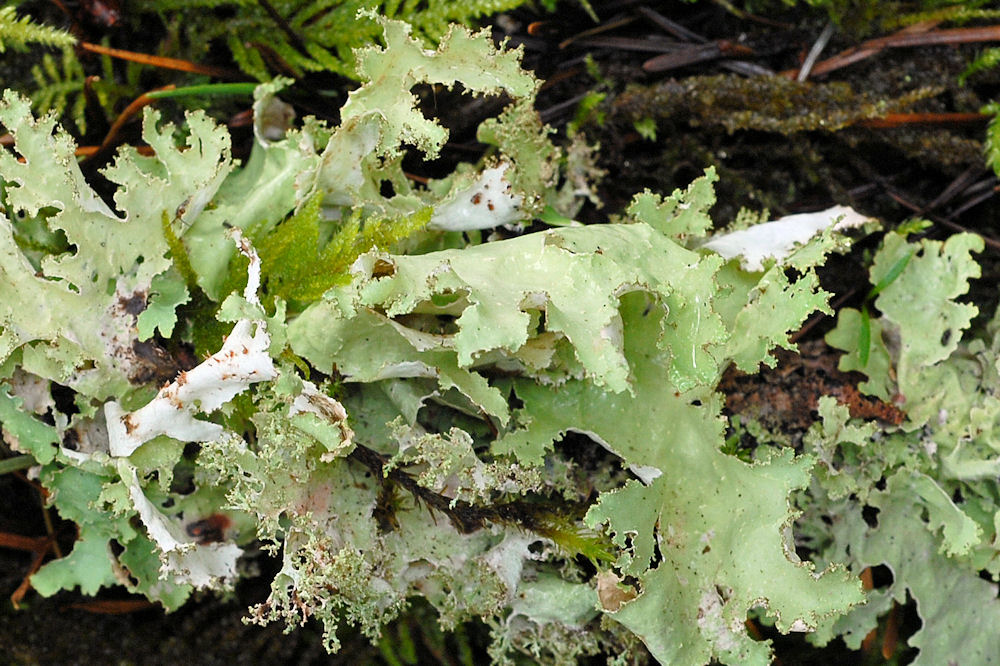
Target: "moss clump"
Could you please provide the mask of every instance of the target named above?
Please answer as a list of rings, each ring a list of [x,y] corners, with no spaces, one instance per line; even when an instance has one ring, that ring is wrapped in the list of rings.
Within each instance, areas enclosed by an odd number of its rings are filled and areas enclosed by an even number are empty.
[[[944,89],[933,86],[925,86],[894,96],[875,96],[866,92],[857,92],[846,82],[816,83],[795,81],[775,76],[746,78],[730,74],[708,76],[692,76],[679,81],[673,79],[646,86],[633,85],[612,102],[612,115],[633,122],[649,118],[658,119],[680,115],[686,116],[692,125],[720,125],[730,132],[747,129],[788,134],[805,131],[837,131],[860,121],[907,109],[917,102],[940,94]]]

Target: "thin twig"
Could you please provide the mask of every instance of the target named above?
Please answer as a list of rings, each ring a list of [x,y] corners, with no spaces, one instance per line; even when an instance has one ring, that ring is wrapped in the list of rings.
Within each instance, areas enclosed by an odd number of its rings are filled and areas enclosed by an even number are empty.
[[[792,27],[791,25],[778,21],[755,15],[739,9],[728,0],[712,0],[717,4],[739,18],[746,20],[752,21],[773,27],[788,29]]]
[[[119,134],[123,126],[144,107],[157,101],[144,93],[134,100],[120,113],[111,126],[101,144],[87,159],[97,159],[106,154],[113,149]],[[171,90],[176,87],[171,84],[158,89],[159,90]]]
[[[0,532],[0,548],[5,548],[29,552],[36,552],[49,548],[50,537],[30,537],[4,532]]]
[[[993,197],[996,193],[996,186],[994,185],[993,187],[977,196],[973,197],[969,199],[954,211],[952,213],[953,216],[962,214],[969,209]]]
[[[831,316],[823,312],[819,312],[814,314],[796,331],[789,336],[789,342],[794,344],[819,323]],[[843,294],[830,305],[831,309],[835,312],[839,311],[840,307],[858,293],[859,287],[853,287]]]
[[[586,98],[589,93],[583,93],[556,104],[543,110],[539,111],[539,115],[543,123],[549,123],[556,116],[560,113],[570,108],[574,107],[577,103]]]
[[[818,63],[812,69],[811,76],[820,76],[875,55],[888,47],[916,46],[929,44],[958,43],[965,41],[986,41],[982,39],[972,39],[972,34],[965,31],[977,29],[958,29],[958,32],[964,32],[964,38],[957,35],[955,30],[933,31],[939,22],[931,21],[912,25],[891,35],[866,41],[859,45]],[[797,74],[796,70],[782,73],[790,78]],[[1000,34],[990,38],[1000,40]],[[928,38],[927,35],[937,35]]]
[[[636,12],[662,29],[677,38],[689,43],[703,45],[709,42],[707,38],[694,32],[647,7],[641,6],[636,8]],[[736,60],[725,59],[718,62],[719,67],[747,76],[765,76],[775,74],[772,70],[759,64]],[[644,68],[649,64],[648,60],[643,66]]]
[[[994,239],[980,232],[976,232],[955,222],[948,217],[923,212],[923,208],[909,201],[899,193],[887,187],[886,192],[889,197],[904,207],[952,230],[963,233],[975,233],[981,237],[986,245],[995,251],[1000,251],[1000,240]],[[973,202],[968,202],[952,215],[962,212],[993,196],[996,192],[990,191],[983,196],[976,198]]]
[[[659,13],[645,6],[636,7],[636,12],[677,38],[688,42],[705,43],[708,39],[665,17]]]
[[[829,21],[813,45],[799,70],[796,80],[800,82],[806,81],[813,67],[835,32],[835,27],[832,21]]]
[[[74,154],[77,157],[81,157],[87,159],[92,159],[94,155],[98,154],[101,150],[101,146],[91,145],[86,145],[84,146],[79,146],[75,149]],[[137,153],[143,156],[153,156],[155,152],[151,146],[143,145],[138,146],[133,146]]]
[[[59,545],[55,532],[55,528],[49,511],[49,507],[46,506],[44,497],[41,497],[40,508],[47,535],[51,543],[51,548],[56,558],[62,558],[63,554]]]
[[[970,167],[952,181],[937,197],[927,204],[927,209],[931,211],[942,207],[963,192],[986,171],[984,167],[978,164]]]
[[[720,40],[715,42],[691,46],[684,50],[657,56],[644,62],[642,67],[645,72],[660,72],[705,61],[713,60],[727,56],[751,56],[755,54],[750,47],[728,40]]]
[[[188,61],[113,48],[86,42],[79,42],[78,46],[86,51],[121,59],[163,68],[200,74],[230,80],[245,80],[246,76],[238,71],[220,67],[195,63]]]
[[[853,126],[871,128],[892,128],[901,126],[918,124],[923,125],[978,123],[986,123],[992,116],[988,114],[974,113],[891,113],[880,117],[859,119]]]
[[[960,28],[922,32],[902,32],[866,41],[862,46],[866,48],[910,47],[917,46],[940,45],[971,43],[987,41],[1000,41],[1000,25],[993,25],[965,28]]]
[[[296,32],[282,15],[266,0],[258,0],[258,3],[264,10],[287,36],[294,46],[304,55],[308,55],[308,48],[305,42],[300,35]]]
[[[20,603],[31,586],[30,582],[31,576],[39,570],[47,552],[46,550],[39,550],[34,552],[33,558],[27,574],[23,578],[16,590],[10,596],[11,605],[16,609],[20,609]]]
[[[564,49],[578,40],[612,30],[629,24],[635,21],[636,17],[632,16],[628,16],[623,18],[603,24],[594,28],[588,29],[568,38],[559,44],[559,49]]]
[[[625,51],[649,52],[658,53],[670,53],[692,48],[689,44],[661,39],[642,39],[625,37],[605,36],[595,36],[581,39],[575,42],[576,46],[589,47],[602,47]]]
[[[105,599],[67,604],[65,608],[77,610],[95,614],[102,614],[117,615],[133,613],[155,608],[158,609],[162,608],[159,602],[154,602],[147,599],[126,599],[116,600]]]

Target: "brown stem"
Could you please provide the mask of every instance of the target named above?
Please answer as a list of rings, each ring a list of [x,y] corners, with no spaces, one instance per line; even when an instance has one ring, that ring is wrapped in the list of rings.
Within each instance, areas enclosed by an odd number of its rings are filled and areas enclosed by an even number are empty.
[[[113,48],[87,42],[78,42],[79,47],[86,51],[121,59],[163,68],[200,74],[228,80],[245,80],[246,78],[243,74],[237,71],[215,66],[199,64],[184,60],[153,55]]]
[[[547,531],[543,521],[538,520],[543,513],[552,509],[539,504],[530,504],[518,501],[488,506],[478,506],[463,500],[455,500],[435,492],[420,485],[416,479],[402,469],[394,468],[385,473],[384,468],[387,461],[384,456],[365,446],[356,443],[355,448],[348,457],[365,466],[379,479],[386,478],[397,484],[427,506],[433,511],[438,511],[447,516],[457,530],[463,533],[470,533],[481,529],[490,523],[513,524],[530,531],[543,534]]]
[[[279,12],[266,0],[258,0],[258,3],[278,26],[288,37],[291,43],[304,55],[308,55],[308,49],[306,43]]]

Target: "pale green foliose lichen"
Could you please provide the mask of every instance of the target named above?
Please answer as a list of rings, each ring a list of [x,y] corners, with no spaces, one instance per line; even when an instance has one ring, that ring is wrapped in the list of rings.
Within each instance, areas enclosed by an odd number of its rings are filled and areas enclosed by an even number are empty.
[[[800,524],[803,544],[818,552],[823,561],[846,562],[856,573],[867,567],[887,566],[892,575],[891,583],[867,593],[868,603],[841,618],[825,622],[812,639],[822,644],[839,635],[854,649],[894,604],[914,600],[923,626],[906,642],[919,650],[914,664],[989,663],[1000,651],[997,631],[982,628],[1000,626],[996,581],[1000,579],[1000,507],[996,492],[1000,461],[996,427],[1000,420],[997,362],[1000,351],[1000,312],[979,330],[968,332],[978,308],[959,301],[981,270],[970,254],[984,249],[981,237],[961,233],[944,242],[929,240],[909,241],[900,233],[888,233],[873,262],[870,283],[883,286],[874,302],[877,312],[871,315],[868,362],[860,353],[864,315],[857,310],[843,309],[827,341],[845,351],[840,368],[868,374],[863,390],[895,403],[907,416],[898,428],[848,424],[847,409],[821,402],[822,422],[806,438],[806,451],[820,458],[823,471],[815,476],[809,495],[801,495],[798,502],[805,512]],[[878,510],[875,522],[864,518],[866,506]],[[893,266],[906,266],[894,276]]]
[[[819,568],[794,554],[792,494],[809,487],[815,463],[842,472],[829,440],[802,456],[787,449],[749,464],[720,452],[725,427],[716,385],[729,363],[753,372],[815,310],[829,310],[813,268],[845,241],[830,229],[778,252],[752,272],[700,245],[711,226],[714,171],[668,197],[640,194],[621,223],[561,228],[462,248],[442,230],[531,220],[548,207],[570,215],[582,168],[554,145],[531,107],[538,81],[520,68],[518,51],[495,47],[488,35],[454,28],[435,52],[423,49],[400,23],[385,20],[385,45],[358,53],[361,81],[332,129],[310,119],[297,129],[275,101],[283,81],[260,87],[255,108],[280,116],[258,124],[253,153],[242,167],[230,159],[228,134],[202,114],[189,115],[185,150],[153,111],[144,116],[144,137],[155,156],[125,150],[105,173],[117,187],[114,211],[85,183],[70,143],[49,118],[34,120],[24,100],[7,93],[0,114],[25,161],[0,153],[5,214],[0,221],[0,408],[6,442],[38,459],[41,479],[60,514],[80,525],[80,537],[69,556],[45,565],[31,580],[41,594],[123,584],[173,610],[196,588],[222,589],[233,582],[239,548],[255,538],[282,558],[268,598],[252,611],[254,621],[319,619],[333,651],[339,622],[352,622],[372,638],[417,595],[427,599],[447,627],[477,616],[490,622],[497,661],[513,650],[563,663],[601,649],[613,652],[637,638],[661,663],[767,664],[771,647],[750,637],[744,623],[752,609],[764,608],[781,632],[814,630],[863,602],[860,584],[840,564]],[[431,225],[398,247],[361,248],[344,280],[314,299],[258,299],[261,276],[281,276],[283,267],[259,263],[249,239],[234,232],[247,263],[237,262],[229,226],[266,237],[309,205],[323,214],[316,224],[327,237],[348,219],[430,219]],[[450,177],[417,188],[401,172],[404,145],[436,156],[448,132],[417,109],[410,87],[419,83],[461,84],[473,94],[507,93],[514,103],[480,128],[480,138],[498,147],[497,161],[461,167]],[[951,545],[939,557],[979,558],[977,535],[920,469],[900,478],[933,504],[929,534],[940,524]],[[213,339],[206,361],[164,369],[143,367],[136,348],[170,356],[155,331],[179,348],[221,323],[229,337]],[[619,603],[606,607],[580,554],[626,585]],[[16,242],[21,226],[66,236],[42,257],[27,253]],[[918,381],[948,354],[906,347],[906,381]],[[938,443],[955,474],[968,474],[981,451],[962,442]],[[79,412],[64,415],[50,398],[53,382],[74,390]],[[196,292],[217,309],[179,321],[176,307]],[[838,425],[823,433],[860,447],[866,434]],[[941,301],[956,336],[969,318]],[[226,515],[228,527],[206,536],[201,520]],[[898,293],[886,288],[877,304],[888,319]],[[979,411],[969,422],[991,432],[990,415]],[[492,203],[503,215],[475,214],[480,202]],[[944,301],[960,292],[941,283]]]

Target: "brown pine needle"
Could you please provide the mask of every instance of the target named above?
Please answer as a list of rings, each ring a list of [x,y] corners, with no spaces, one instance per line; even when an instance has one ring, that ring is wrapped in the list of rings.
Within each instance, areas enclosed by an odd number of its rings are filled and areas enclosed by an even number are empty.
[[[887,42],[895,39],[904,40],[908,38],[930,32],[939,24],[930,21],[909,26],[889,36],[866,41],[857,46],[853,47],[815,64],[809,72],[810,77],[820,76],[875,55],[888,46],[899,46],[904,45]],[[797,78],[801,68],[781,72],[781,75],[791,79]]]
[[[870,128],[891,128],[918,124],[923,125],[957,124],[974,123],[985,123],[990,119],[991,115],[978,113],[943,113],[890,113],[882,117],[862,119],[853,124],[856,126]]]
[[[115,147],[121,128],[144,107],[156,101],[156,100],[143,94],[134,100],[120,113],[111,126],[100,145],[93,152],[89,148],[77,148],[76,155],[82,155],[87,159],[94,159],[106,154]],[[176,87],[171,84],[156,90],[171,90]]]
[[[245,80],[246,78],[243,74],[237,71],[215,66],[199,64],[184,60],[153,55],[113,48],[87,42],[79,42],[79,46],[87,51],[120,59],[146,64],[157,67],[205,75],[228,80]]]
[[[160,604],[146,599],[125,599],[121,600],[97,600],[86,602],[81,602],[68,604],[66,608],[83,611],[95,614],[109,614],[113,615],[126,614],[152,609],[157,609],[161,608]]]

